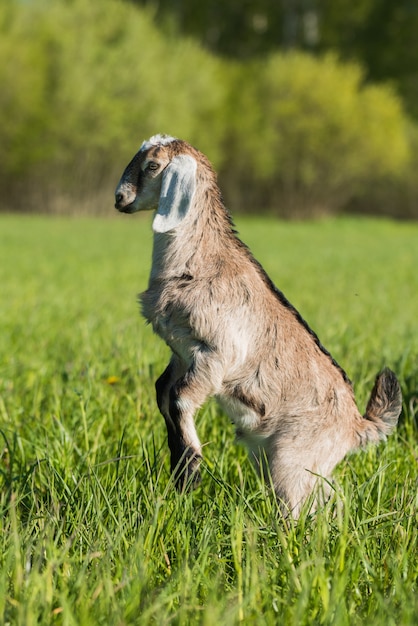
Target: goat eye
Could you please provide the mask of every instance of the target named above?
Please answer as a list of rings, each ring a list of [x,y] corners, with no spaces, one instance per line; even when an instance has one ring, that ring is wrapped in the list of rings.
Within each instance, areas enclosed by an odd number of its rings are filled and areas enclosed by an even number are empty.
[[[146,169],[152,171],[154,171],[158,169],[159,168],[159,164],[155,162],[151,161],[152,162],[149,162]]]

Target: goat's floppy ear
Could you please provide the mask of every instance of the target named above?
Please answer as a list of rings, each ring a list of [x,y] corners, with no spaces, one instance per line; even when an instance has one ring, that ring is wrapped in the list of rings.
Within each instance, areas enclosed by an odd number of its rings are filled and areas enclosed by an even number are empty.
[[[161,233],[167,232],[178,226],[186,215],[191,205],[196,186],[196,176],[197,164],[195,159],[189,155],[179,155],[174,157],[164,171],[158,207],[152,225],[154,232]]]

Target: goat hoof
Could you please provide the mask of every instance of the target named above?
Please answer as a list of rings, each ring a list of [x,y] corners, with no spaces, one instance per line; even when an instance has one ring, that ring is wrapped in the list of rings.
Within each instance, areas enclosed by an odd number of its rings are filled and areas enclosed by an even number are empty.
[[[183,460],[174,470],[174,479],[176,488],[179,493],[183,493],[188,492],[198,487],[201,481],[201,477],[199,469],[201,457],[196,455],[193,455]]]

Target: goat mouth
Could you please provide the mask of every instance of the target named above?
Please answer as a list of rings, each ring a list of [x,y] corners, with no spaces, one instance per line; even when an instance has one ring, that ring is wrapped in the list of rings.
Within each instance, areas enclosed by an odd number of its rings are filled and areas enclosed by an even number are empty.
[[[124,206],[117,203],[115,203],[115,208],[120,212],[129,214],[135,212],[135,208],[132,203],[129,204]]]

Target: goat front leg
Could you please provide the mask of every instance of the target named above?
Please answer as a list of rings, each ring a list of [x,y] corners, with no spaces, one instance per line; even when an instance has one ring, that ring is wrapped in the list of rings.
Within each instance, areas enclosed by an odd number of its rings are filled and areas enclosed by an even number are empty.
[[[194,414],[200,404],[189,400],[188,397],[190,390],[191,374],[174,355],[165,371],[156,382],[157,403],[166,423],[168,442],[171,454],[171,468],[177,489],[182,492],[188,488],[195,488],[200,482],[199,464],[202,457],[201,446],[194,423]]]
[[[200,482],[199,466],[202,456],[201,444],[195,428],[194,415],[198,409],[212,392],[213,383],[210,379],[209,368],[204,366],[204,359],[200,358],[194,360],[191,366],[187,369],[175,355],[168,366],[156,383],[157,403],[166,423],[168,438],[168,442],[171,454],[171,468],[177,489],[182,492],[189,488],[195,488]]]

